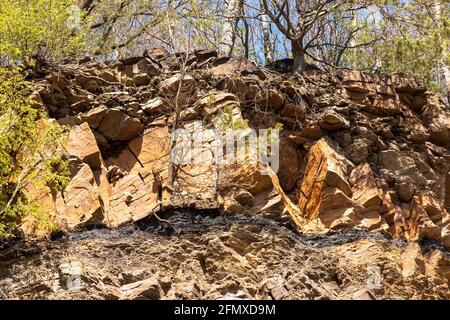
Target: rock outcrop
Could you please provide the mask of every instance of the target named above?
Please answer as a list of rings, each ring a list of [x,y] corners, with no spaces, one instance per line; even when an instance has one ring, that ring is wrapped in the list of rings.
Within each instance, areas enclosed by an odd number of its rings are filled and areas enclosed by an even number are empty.
[[[371,75],[353,71],[341,71],[334,75],[314,70],[307,71],[304,76],[296,76],[259,68],[244,59],[219,59],[214,51],[198,51],[187,57],[186,70],[181,70],[180,54],[155,53],[108,64],[89,63],[63,66],[36,82],[35,96],[42,100],[50,116],[69,127],[67,155],[72,169],[72,182],[61,194],[48,196],[54,204],[52,214],[60,227],[71,229],[89,225],[116,227],[174,208],[216,209],[225,214],[244,213],[269,217],[283,221],[298,212],[302,218],[294,224],[302,231],[325,232],[338,229],[359,228],[382,232],[393,238],[414,241],[429,239],[440,241],[448,248],[449,243],[450,173],[450,109],[441,98],[413,80],[397,75]],[[281,187],[277,189],[268,175],[261,174],[261,165],[245,163],[233,164],[216,162],[217,138],[224,134],[224,125],[249,127],[256,129],[281,128],[278,180]],[[183,154],[197,161],[174,166],[170,160],[174,145],[171,136],[175,127],[186,130],[188,139],[198,134],[203,134],[198,154]]]
[[[319,299],[392,300],[415,299],[449,299],[450,260],[444,252],[413,243],[391,242],[379,234],[365,231],[349,230],[323,236],[300,235],[272,220],[244,215],[223,216],[202,214],[189,214],[184,211],[166,217],[178,232],[169,236],[156,225],[142,225],[142,229],[127,227],[117,230],[88,230],[68,235],[64,239],[32,243],[0,251],[0,284],[3,299],[107,299],[111,300],[188,299],[262,299],[266,300]]]

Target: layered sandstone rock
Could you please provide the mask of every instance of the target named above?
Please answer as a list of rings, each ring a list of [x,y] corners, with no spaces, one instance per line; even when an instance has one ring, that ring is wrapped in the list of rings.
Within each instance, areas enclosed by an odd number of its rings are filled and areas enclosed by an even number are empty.
[[[94,173],[87,163],[80,165],[71,181],[62,194],[58,195],[56,202],[57,223],[69,229],[89,225],[99,225],[103,222],[104,212],[103,202],[108,201],[108,194],[103,194],[100,181],[99,183],[101,172]]]
[[[315,219],[328,210],[346,207],[351,203],[352,190],[347,180],[348,166],[344,157],[333,149],[329,141],[325,139],[321,139],[311,147],[308,153],[305,175],[299,188],[299,207],[303,214],[310,219]],[[330,199],[330,202],[325,201],[324,198]]]
[[[76,157],[87,164],[94,169],[101,169],[102,163],[102,159],[101,154],[96,141],[95,137],[89,127],[88,123],[85,122],[79,126],[74,127],[71,131],[68,138],[68,144],[67,148],[70,155]]]
[[[61,195],[50,197],[55,215],[69,228],[98,224],[117,227],[172,208],[217,209],[225,214],[242,213],[266,216],[283,220],[288,212],[300,215],[297,226],[301,230],[326,231],[330,229],[359,228],[382,231],[392,237],[414,241],[427,238],[440,241],[448,247],[450,192],[449,106],[442,99],[415,81],[401,76],[371,75],[353,71],[341,71],[334,75],[314,70],[297,77],[265,70],[243,59],[220,59],[215,52],[197,51],[187,57],[156,50],[145,57],[134,57],[108,65],[91,63],[77,66],[63,66],[37,83],[33,99],[44,103],[50,115],[62,123],[72,127],[68,142],[68,158],[73,158],[73,176],[71,184]],[[228,128],[247,126],[256,129],[281,128],[278,181],[261,172],[261,163],[247,161],[232,163],[218,161],[217,139]],[[181,154],[192,161],[176,165],[170,164],[172,143],[171,137],[175,124],[177,128],[185,130],[191,141],[200,131],[203,137],[195,153]],[[181,70],[183,60],[189,68]]]

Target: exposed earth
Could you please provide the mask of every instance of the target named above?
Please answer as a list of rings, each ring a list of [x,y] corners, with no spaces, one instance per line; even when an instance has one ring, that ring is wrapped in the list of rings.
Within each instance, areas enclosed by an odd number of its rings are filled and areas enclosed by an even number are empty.
[[[52,234],[30,216],[21,225],[21,240],[0,250],[0,298],[35,299],[216,299],[220,298],[285,299],[448,299],[450,275],[448,251],[450,246],[450,107],[444,99],[414,80],[398,75],[367,74],[344,69],[332,74],[312,68],[301,75],[285,72],[274,65],[264,69],[242,58],[219,58],[215,51],[197,51],[189,55],[168,53],[161,49],[152,49],[144,56],[104,63],[86,59],[77,64],[55,66],[43,74],[30,76],[35,89],[31,96],[52,120],[67,126],[67,147],[60,154],[70,165],[71,181],[62,192],[46,185],[42,190],[26,189],[26,195],[37,199],[58,231]],[[279,171],[262,174],[265,163],[233,163],[217,160],[217,143],[228,128],[281,130],[279,140]],[[171,160],[173,128],[186,130],[189,142],[201,134],[200,153],[188,154],[192,161],[175,167]]]
[[[0,294],[9,299],[449,299],[448,285],[450,273],[449,254],[439,250],[433,250],[429,243],[409,244],[403,241],[392,241],[380,234],[359,230],[340,231],[326,236],[310,235],[300,235],[279,223],[267,219],[240,215],[225,217],[213,212],[174,212],[167,216],[175,230],[170,230],[153,221],[144,221],[137,225],[124,227],[116,230],[96,229],[58,235],[52,240],[36,242],[20,242],[0,252]],[[80,274],[80,283],[70,277],[71,273]]]

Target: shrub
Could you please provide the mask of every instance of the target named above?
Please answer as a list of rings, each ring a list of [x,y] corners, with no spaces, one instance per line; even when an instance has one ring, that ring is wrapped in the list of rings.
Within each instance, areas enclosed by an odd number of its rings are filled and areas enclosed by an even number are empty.
[[[52,228],[47,212],[43,212],[39,203],[39,196],[52,190],[59,190],[65,187],[69,180],[68,175],[68,164],[57,154],[61,154],[64,147],[63,134],[63,128],[48,119],[43,109],[28,97],[30,90],[30,84],[23,79],[19,72],[0,68],[0,237],[9,236],[14,234],[20,221],[27,216],[33,217],[42,226],[46,228]]]

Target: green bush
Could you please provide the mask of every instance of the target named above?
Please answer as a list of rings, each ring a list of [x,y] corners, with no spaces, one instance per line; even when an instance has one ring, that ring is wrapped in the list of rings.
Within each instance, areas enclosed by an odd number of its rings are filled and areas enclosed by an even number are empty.
[[[67,162],[63,161],[59,155],[64,150],[63,129],[56,123],[49,121],[43,109],[39,109],[39,105],[28,97],[30,90],[30,84],[23,79],[19,72],[0,68],[0,237],[9,236],[14,234],[18,225],[25,216],[33,217],[42,226],[46,228],[52,228],[47,212],[43,212],[39,205],[39,196],[53,190],[58,190],[65,187],[69,180]]]
[[[78,8],[73,0],[0,0],[0,54],[4,65],[13,63],[25,65],[32,65],[37,59],[48,62],[57,61],[76,56],[86,50],[88,46],[88,28],[83,14]]]

